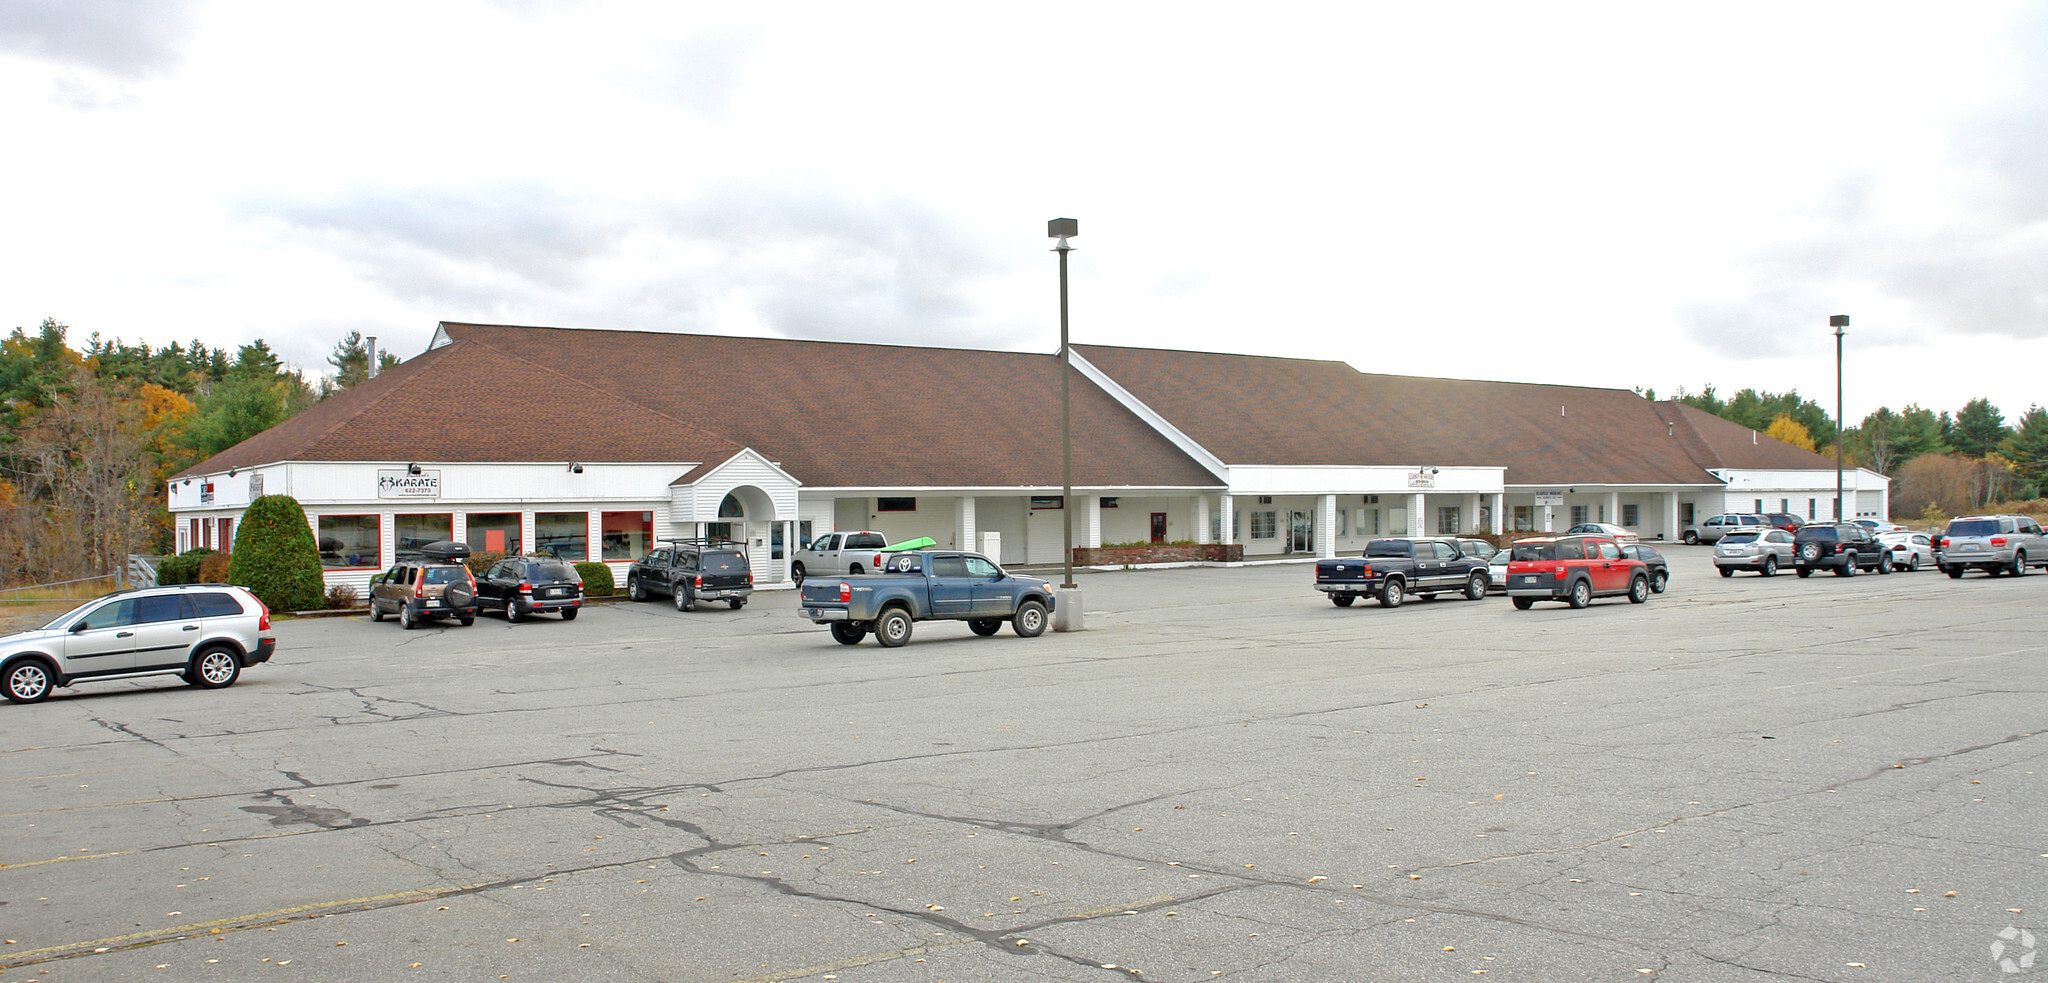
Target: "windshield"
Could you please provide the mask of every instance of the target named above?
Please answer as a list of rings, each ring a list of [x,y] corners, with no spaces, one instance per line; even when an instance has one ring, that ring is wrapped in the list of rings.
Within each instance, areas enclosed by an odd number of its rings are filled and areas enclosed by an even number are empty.
[[[1825,540],[1837,540],[1837,530],[1830,526],[1808,526],[1801,529],[1798,537],[1800,541]]]
[[[1517,561],[1548,561],[1584,558],[1583,550],[1577,540],[1565,542],[1519,543],[1514,545],[1511,559]]]
[[[707,552],[701,557],[700,570],[705,573],[723,573],[740,572],[746,569],[745,559],[738,553],[713,553]]]
[[[1996,534],[1999,530],[1997,520],[1983,519],[1981,520],[1959,520],[1951,522],[1947,528],[1946,535],[1951,536],[1988,536]]]
[[[94,599],[71,609],[43,626],[44,629],[58,629],[66,626],[87,609],[99,603],[101,599]]]
[[[1380,540],[1371,542],[1366,546],[1365,557],[1386,557],[1391,558],[1411,556],[1411,547],[1407,542],[1395,540]]]
[[[468,579],[466,568],[453,566],[429,567],[423,570],[423,583],[430,585],[443,585],[453,583],[466,583]]]
[[[1755,542],[1758,538],[1758,534],[1754,533],[1736,533],[1727,535],[1723,537],[1723,542],[1730,544],[1745,544]]]
[[[534,575],[537,579],[551,581],[564,581],[581,579],[570,564],[559,562],[542,562],[535,566]]]

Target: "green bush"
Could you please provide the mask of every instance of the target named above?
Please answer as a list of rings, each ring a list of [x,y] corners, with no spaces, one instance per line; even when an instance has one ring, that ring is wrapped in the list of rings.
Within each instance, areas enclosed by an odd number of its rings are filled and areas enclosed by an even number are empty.
[[[488,569],[499,561],[505,558],[506,554],[500,551],[474,552],[467,557],[464,562],[473,576],[482,576]]]
[[[228,577],[230,582],[248,588],[273,611],[298,611],[319,608],[324,602],[324,584],[318,547],[303,509],[295,499],[284,495],[265,495],[253,501],[239,524]]]
[[[585,596],[593,597],[614,595],[616,588],[611,568],[602,562],[578,562],[573,566],[583,582]]]
[[[217,552],[209,548],[200,547],[165,559],[157,565],[157,584],[168,585],[197,583],[200,564],[208,556],[213,555]]]

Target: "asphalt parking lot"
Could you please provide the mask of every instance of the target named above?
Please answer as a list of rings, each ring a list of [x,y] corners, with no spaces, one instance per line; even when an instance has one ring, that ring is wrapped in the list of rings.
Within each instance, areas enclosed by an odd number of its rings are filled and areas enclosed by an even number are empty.
[[[1672,547],[1673,588],[1639,607],[1620,599],[1515,612],[1502,597],[1333,608],[1301,565],[1087,574],[1086,633],[976,638],[962,624],[922,623],[906,648],[843,647],[792,614],[792,593],[764,593],[742,611],[606,604],[580,618],[407,632],[363,618],[281,622],[278,660],[213,693],[158,679],[63,690],[45,704],[1,707],[0,980],[832,980],[847,981],[1224,980],[2023,979],[2048,928],[2044,576],[1714,577],[1707,548]]]

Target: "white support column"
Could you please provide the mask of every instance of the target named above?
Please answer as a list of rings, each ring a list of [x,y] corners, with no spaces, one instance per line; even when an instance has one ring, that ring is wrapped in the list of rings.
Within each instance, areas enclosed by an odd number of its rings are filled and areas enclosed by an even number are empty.
[[[518,539],[518,547],[512,551],[515,555],[532,553],[534,549],[533,534],[535,523],[534,512],[530,510],[520,512],[520,527]]]
[[[1492,497],[1492,504],[1490,526],[1490,532],[1495,535],[1501,534],[1504,530],[1504,524],[1505,498],[1504,493],[1495,493]]]
[[[1423,536],[1432,535],[1426,511],[1426,498],[1424,494],[1417,493],[1410,496],[1409,523],[1408,534],[1414,536]]]
[[[1196,526],[1194,539],[1198,544],[1207,545],[1211,543],[1210,533],[1211,519],[1209,501],[1206,495],[1197,495],[1195,499],[1195,522]]]
[[[1077,547],[1098,548],[1102,545],[1100,495],[1080,495],[1083,509],[1082,527],[1079,531]]]
[[[1235,520],[1234,497],[1226,492],[1220,498],[1220,506],[1221,544],[1226,545],[1235,544]]]
[[[1680,493],[1676,490],[1672,490],[1665,495],[1664,524],[1663,536],[1668,541],[1680,541],[1683,537],[1683,530],[1679,528],[1679,497]]]
[[[1607,496],[1606,510],[1607,516],[1602,521],[1616,525],[1621,525],[1620,495],[1618,491],[1610,491]]]
[[[1314,542],[1316,555],[1320,558],[1333,558],[1336,554],[1335,540],[1337,495],[1327,494],[1321,497],[1314,528]]]
[[[976,498],[972,496],[962,496],[957,499],[956,508],[955,549],[971,551],[978,551],[977,532]]]
[[[1482,496],[1476,492],[1468,496],[1468,503],[1465,510],[1466,516],[1464,520],[1465,529],[1458,530],[1462,533],[1467,531],[1476,532],[1482,531],[1480,524],[1480,513],[1482,509]]]

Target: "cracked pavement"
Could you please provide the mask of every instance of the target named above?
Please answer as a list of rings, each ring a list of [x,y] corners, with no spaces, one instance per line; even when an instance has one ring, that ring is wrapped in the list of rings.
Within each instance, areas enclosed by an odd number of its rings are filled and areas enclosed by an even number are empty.
[[[547,618],[405,632],[361,618],[279,623],[279,656],[221,692],[153,680],[65,689],[43,705],[0,707],[0,980],[241,980],[263,971],[320,980],[475,979],[967,981],[1110,980],[2010,979],[1989,955],[2001,929],[2047,927],[2048,675],[2048,578],[1716,578],[1705,549],[1673,548],[1674,586],[1648,604],[1514,611],[1500,598],[1337,609],[1310,590],[1305,566],[1086,574],[1089,632],[1027,640],[926,622],[906,648],[844,647],[790,613],[792,595],[765,592],[745,609],[679,613],[661,604],[595,606],[573,624]]]

